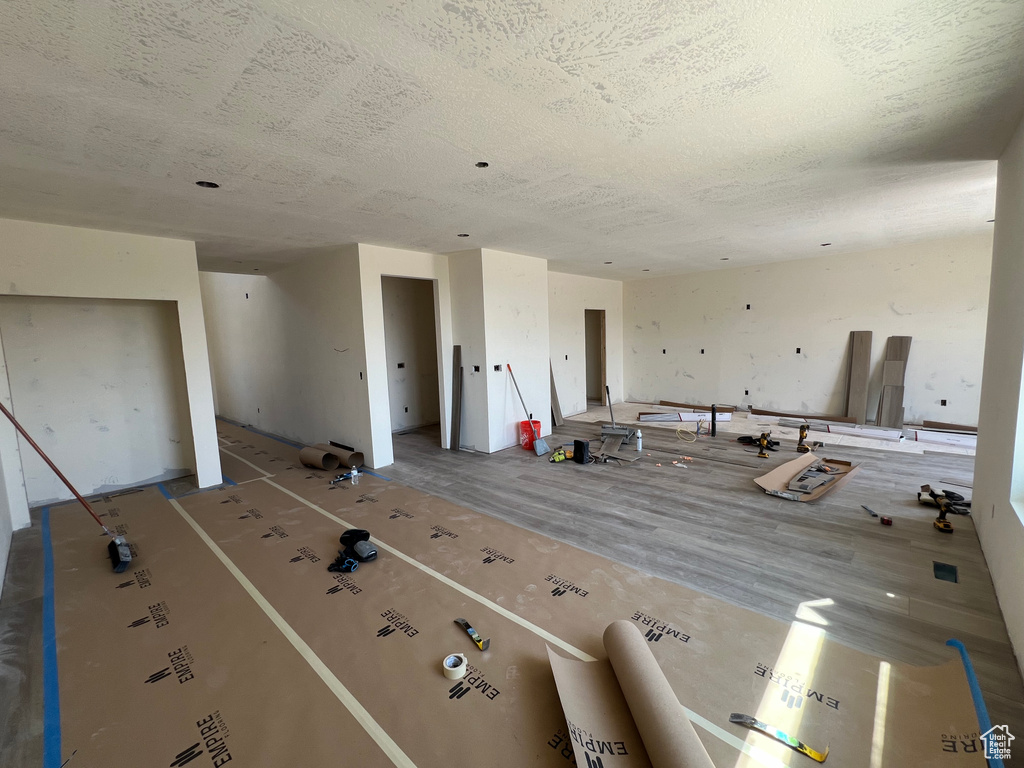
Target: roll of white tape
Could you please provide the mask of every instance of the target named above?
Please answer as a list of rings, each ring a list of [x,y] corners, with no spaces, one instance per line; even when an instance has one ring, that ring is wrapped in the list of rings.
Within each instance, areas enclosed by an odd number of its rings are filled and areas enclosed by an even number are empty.
[[[466,675],[467,669],[467,659],[465,655],[461,654],[451,654],[444,658],[442,665],[445,677],[452,680],[460,679]]]

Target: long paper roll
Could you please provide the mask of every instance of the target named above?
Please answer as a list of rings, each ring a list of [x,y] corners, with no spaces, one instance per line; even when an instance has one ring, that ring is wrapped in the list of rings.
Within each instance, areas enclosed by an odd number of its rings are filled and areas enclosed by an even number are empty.
[[[612,622],[605,630],[604,643],[609,659],[646,749],[653,768],[675,766],[689,768],[714,768],[711,758],[700,740],[643,636],[633,623],[623,620]]]
[[[364,457],[362,453],[348,450],[327,444],[317,444],[313,447],[324,451],[337,457],[341,465],[350,468],[362,468],[364,464]]]
[[[299,457],[300,461],[303,465],[330,471],[338,468],[339,464],[339,458],[329,451],[325,451],[320,447],[315,446],[301,449],[299,453]]]

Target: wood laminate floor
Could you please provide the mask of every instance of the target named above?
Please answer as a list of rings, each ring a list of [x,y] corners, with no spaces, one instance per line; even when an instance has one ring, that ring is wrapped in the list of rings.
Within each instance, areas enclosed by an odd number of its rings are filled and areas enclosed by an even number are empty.
[[[669,430],[646,431],[640,461],[583,466],[568,462],[553,464],[517,447],[491,455],[441,450],[437,426],[394,437],[396,462],[381,473],[413,487],[784,621],[794,621],[802,603],[824,621],[833,639],[867,652],[913,664],[934,664],[952,657],[944,641],[955,636],[969,648],[994,723],[1007,723],[1012,733],[1024,732],[1024,690],[971,518],[955,518],[953,536],[939,534],[931,525],[935,510],[917,504],[918,486],[950,479],[971,482],[974,458],[947,454],[916,455],[844,446],[817,452],[819,456],[861,462],[864,467],[848,486],[811,505],[766,496],[751,480],[768,469],[797,456],[792,440],[764,461],[726,435],[685,445]],[[40,766],[42,743],[42,661],[41,652],[42,566],[40,530],[36,526],[15,533],[0,608],[0,766]],[[599,436],[600,424],[569,420],[547,440],[550,445]],[[935,561],[957,565],[959,583],[936,580],[932,572]],[[860,504],[895,518],[893,527],[882,527]],[[670,463],[684,455],[694,457],[683,469]]]
[[[583,466],[568,462],[554,464],[516,447],[492,455],[441,450],[436,426],[395,437],[396,462],[383,473],[408,485],[784,621],[794,621],[802,602],[834,601],[812,607],[826,622],[832,638],[855,648],[908,663],[926,665],[948,660],[954,652],[944,644],[950,637],[962,640],[970,651],[993,721],[1024,730],[1024,689],[971,517],[954,518],[955,534],[941,534],[931,525],[937,510],[917,503],[919,486],[948,479],[972,482],[974,457],[945,454],[917,455],[846,446],[817,451],[818,456],[861,462],[864,469],[844,488],[810,505],[768,496],[751,481],[768,469],[798,456],[794,441],[784,441],[779,451],[764,461],[726,435],[685,445],[670,431],[646,431],[640,461]],[[553,447],[576,438],[590,438],[597,447],[600,424],[569,420],[546,440]],[[957,565],[959,583],[935,579],[933,562]],[[884,527],[860,505],[895,519],[893,527]],[[684,469],[670,463],[686,455],[694,458]]]

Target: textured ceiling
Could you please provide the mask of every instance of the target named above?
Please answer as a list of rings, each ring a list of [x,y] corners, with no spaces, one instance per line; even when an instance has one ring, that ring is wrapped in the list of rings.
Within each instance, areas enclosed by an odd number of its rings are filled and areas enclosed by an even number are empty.
[[[485,247],[545,257],[559,270],[624,279],[753,263],[820,255],[823,241],[848,252],[927,238],[985,232],[994,207],[995,163],[1024,108],[1024,3],[1019,0],[654,0],[595,2],[584,0],[383,0],[379,2],[252,0],[0,0],[0,216],[195,239],[203,268],[231,271],[266,270],[306,249],[356,241],[438,252]],[[193,186],[199,179],[219,182],[219,191]]]

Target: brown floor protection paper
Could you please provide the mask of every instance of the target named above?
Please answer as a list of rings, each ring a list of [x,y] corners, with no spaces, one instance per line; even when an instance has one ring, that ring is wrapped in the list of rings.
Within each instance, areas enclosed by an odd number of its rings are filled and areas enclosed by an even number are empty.
[[[103,560],[106,549],[79,508],[54,508],[52,518],[64,754],[90,755],[87,764],[111,764],[132,749],[135,765],[169,765],[193,743],[212,761],[219,733],[239,765],[278,766],[313,760],[318,764],[447,766],[453,764],[562,766],[573,763],[573,741],[556,692],[546,648],[579,661],[605,660],[602,631],[620,618],[637,625],[717,767],[811,765],[779,743],[728,722],[730,712],[748,713],[830,754],[827,766],[984,766],[967,681],[958,660],[926,669],[891,663],[829,641],[824,628],[796,621],[787,625],[372,475],[329,487],[333,474],[300,466],[295,448],[220,421],[223,454],[262,479],[169,501],[151,491],[111,502],[140,554],[130,573],[115,575]],[[350,574],[327,573],[345,527],[368,528],[381,556]],[[448,653],[465,653],[471,666],[468,676],[454,683],[442,676],[441,660]],[[492,645],[482,653],[452,620],[464,616]],[[179,648],[186,646],[192,678],[179,682]],[[622,765],[614,755],[598,753],[603,768]]]

